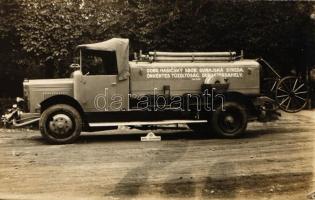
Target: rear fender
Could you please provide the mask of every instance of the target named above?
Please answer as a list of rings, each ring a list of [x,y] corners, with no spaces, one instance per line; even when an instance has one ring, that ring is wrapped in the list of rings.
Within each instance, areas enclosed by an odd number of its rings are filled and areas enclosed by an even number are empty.
[[[246,111],[249,115],[252,115],[257,116],[259,113],[259,111],[254,104],[253,101],[256,98],[254,97],[248,96],[240,93],[238,92],[227,92],[223,94],[225,103],[226,102],[234,102],[238,103],[243,106],[245,107]]]

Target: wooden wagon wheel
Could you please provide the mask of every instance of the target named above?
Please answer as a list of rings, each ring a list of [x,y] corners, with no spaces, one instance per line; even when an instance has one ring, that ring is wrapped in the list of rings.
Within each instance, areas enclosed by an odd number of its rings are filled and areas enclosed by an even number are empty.
[[[278,82],[276,89],[275,98],[276,103],[278,104],[279,108],[285,111],[286,112],[293,113],[297,112],[301,110],[307,105],[308,93],[306,84],[302,82],[300,78],[292,76],[288,76],[283,78]]]

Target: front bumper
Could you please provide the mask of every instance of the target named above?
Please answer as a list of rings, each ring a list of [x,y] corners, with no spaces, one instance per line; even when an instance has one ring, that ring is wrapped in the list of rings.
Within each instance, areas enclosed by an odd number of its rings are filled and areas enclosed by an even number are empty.
[[[11,108],[6,111],[6,113],[1,116],[1,121],[4,125],[6,127],[10,126],[15,127],[21,127],[29,125],[39,121],[40,117],[40,113],[25,113],[21,105],[22,105],[24,101],[23,99],[18,97],[17,100],[17,104],[14,104]]]

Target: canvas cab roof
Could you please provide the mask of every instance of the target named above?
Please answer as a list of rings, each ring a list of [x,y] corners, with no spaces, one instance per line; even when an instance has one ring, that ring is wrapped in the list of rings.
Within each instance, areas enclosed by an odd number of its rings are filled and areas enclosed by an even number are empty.
[[[100,51],[106,51],[115,52],[116,54],[117,64],[118,70],[119,80],[124,80],[128,78],[129,74],[129,39],[117,38],[112,38],[112,39],[102,42],[97,43],[87,44],[78,45],[76,49],[82,49]]]

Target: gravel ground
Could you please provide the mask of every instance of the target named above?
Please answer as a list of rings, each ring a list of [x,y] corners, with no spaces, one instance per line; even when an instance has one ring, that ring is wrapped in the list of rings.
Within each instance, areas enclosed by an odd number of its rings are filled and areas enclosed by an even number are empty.
[[[314,168],[315,164],[315,111],[305,111],[295,114],[284,114],[279,121],[270,123],[250,123],[245,137],[241,139],[223,139],[207,138],[188,130],[158,130],[154,132],[163,137],[161,142],[140,142],[140,137],[148,132],[138,130],[122,129],[112,131],[93,133],[83,133],[78,142],[70,145],[49,145],[44,142],[36,130],[17,129],[12,130],[0,129],[0,199],[294,199],[301,200],[311,198],[306,196],[315,190]]]

